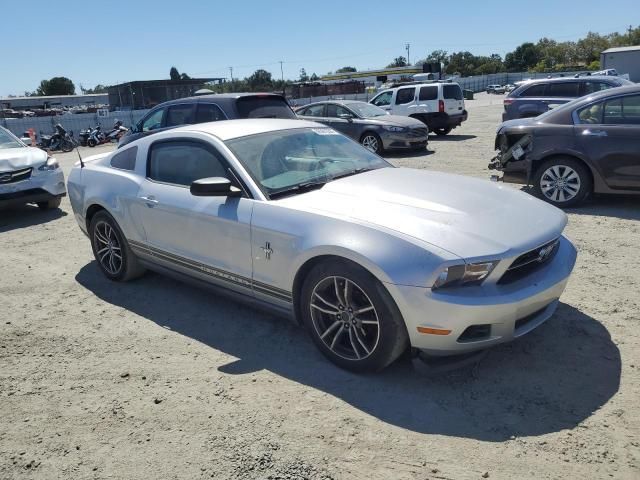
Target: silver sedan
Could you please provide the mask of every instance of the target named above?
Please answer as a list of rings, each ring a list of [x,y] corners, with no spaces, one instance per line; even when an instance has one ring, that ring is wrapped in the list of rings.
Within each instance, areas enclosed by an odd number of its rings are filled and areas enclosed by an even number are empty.
[[[524,335],[546,321],[554,312],[576,260],[576,249],[562,234],[567,218],[563,212],[524,193],[483,180],[427,171],[398,168],[327,126],[299,120],[260,119],[227,121],[187,126],[140,139],[113,153],[94,157],[72,168],[67,187],[77,223],[90,239],[97,264],[107,278],[116,281],[130,280],[150,269],[179,277],[199,280],[201,284],[283,314],[305,326],[320,351],[339,366],[356,371],[379,370],[392,362],[409,347],[434,356],[476,351]]]

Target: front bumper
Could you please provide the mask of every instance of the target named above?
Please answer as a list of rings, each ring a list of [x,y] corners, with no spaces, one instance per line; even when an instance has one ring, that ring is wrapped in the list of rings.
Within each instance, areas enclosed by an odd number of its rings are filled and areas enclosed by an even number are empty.
[[[52,171],[41,171],[34,169],[30,178],[18,182],[6,184],[0,184],[0,206],[2,207],[47,201],[58,197],[62,197],[66,195],[66,191],[63,171],[59,168]]]
[[[380,134],[380,136],[384,150],[403,149],[417,149],[426,147],[428,143],[428,133],[421,135],[416,135],[411,133],[401,132],[393,132],[385,131]]]
[[[561,237],[557,253],[548,264],[525,277],[512,283],[501,285],[496,283],[474,287],[463,287],[452,289],[433,290],[419,287],[392,285],[388,286],[403,316],[409,335],[411,346],[429,355],[452,355],[479,350],[512,340],[528,333],[549,319],[555,311],[575,263],[577,255],[576,249],[566,237]],[[476,339],[460,338],[469,327],[478,325],[489,326],[487,335]],[[438,335],[419,333],[418,327],[452,331],[447,335]]]

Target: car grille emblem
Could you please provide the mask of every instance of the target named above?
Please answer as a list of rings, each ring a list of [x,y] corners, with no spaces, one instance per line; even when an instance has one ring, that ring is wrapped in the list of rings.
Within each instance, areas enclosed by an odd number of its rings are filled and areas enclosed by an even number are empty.
[[[556,242],[553,243],[542,248],[538,251],[538,257],[537,262],[542,263],[547,260],[556,245]]]

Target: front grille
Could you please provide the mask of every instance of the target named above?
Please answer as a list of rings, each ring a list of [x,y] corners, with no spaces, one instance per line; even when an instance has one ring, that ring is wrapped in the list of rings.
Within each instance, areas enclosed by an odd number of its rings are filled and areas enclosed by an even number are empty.
[[[521,255],[514,261],[503,275],[498,282],[498,284],[508,284],[523,278],[537,270],[550,261],[555,255],[558,249],[559,239],[554,240]]]
[[[15,183],[30,178],[32,172],[32,168],[28,168],[24,169],[7,172],[0,172],[0,184],[4,184]]]
[[[409,130],[408,135],[410,137],[420,137],[427,136],[428,134],[428,130],[427,128],[417,127],[419,128],[414,128]]]

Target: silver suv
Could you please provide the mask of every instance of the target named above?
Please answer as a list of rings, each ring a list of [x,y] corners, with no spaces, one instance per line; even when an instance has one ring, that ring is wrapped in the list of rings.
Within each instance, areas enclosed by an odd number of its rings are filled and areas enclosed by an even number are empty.
[[[438,135],[446,135],[454,128],[460,126],[462,122],[467,120],[468,114],[465,108],[462,90],[457,83],[445,82],[438,82],[434,83],[411,83],[384,90],[374,97],[370,102],[375,105],[386,110],[391,114],[408,116],[420,120],[428,126],[429,130],[434,132]]]

